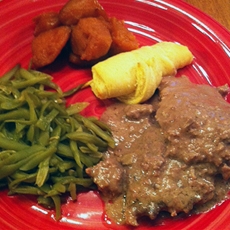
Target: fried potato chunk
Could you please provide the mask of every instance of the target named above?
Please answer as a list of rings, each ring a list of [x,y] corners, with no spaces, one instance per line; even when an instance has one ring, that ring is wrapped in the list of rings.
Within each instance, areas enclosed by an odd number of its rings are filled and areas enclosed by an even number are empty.
[[[112,38],[110,32],[105,23],[104,20],[97,18],[89,17],[91,18],[84,18],[80,19],[78,24],[72,27],[71,44],[72,52],[82,60],[90,61],[91,60],[97,59],[107,54],[109,50],[112,43]]]
[[[109,57],[119,53],[137,49],[139,46],[135,36],[126,28],[124,22],[114,17],[110,18],[97,0],[68,0],[66,4],[57,13],[53,12],[44,13],[34,18],[35,27],[34,34],[34,40],[32,43],[32,63],[34,68],[40,68],[50,64],[61,54],[64,58],[67,57],[70,62],[78,66],[89,67]],[[65,54],[62,52],[64,47]]]
[[[109,18],[111,33],[113,41],[110,51],[110,55],[114,55],[119,53],[133,50],[137,49],[139,46],[138,42],[136,38],[125,26],[123,21],[118,19],[114,17]]]
[[[63,48],[66,44],[70,36],[71,31],[70,27],[66,26],[61,26],[56,28],[55,28],[44,32],[39,34],[38,36],[33,39],[32,46],[32,55],[33,53],[32,60],[32,64],[35,68],[39,68],[47,65],[52,63],[57,57],[59,55]]]
[[[62,24],[67,25],[74,25],[78,23],[78,22],[81,18],[90,17],[96,17],[101,16],[105,18],[107,18],[106,12],[104,10],[97,0],[69,0],[60,11],[59,14],[59,18]]]
[[[53,29],[59,26],[60,25],[59,16],[57,12],[46,12],[44,13],[43,13],[34,18],[35,27],[34,34],[36,36],[42,32],[52,29]]]

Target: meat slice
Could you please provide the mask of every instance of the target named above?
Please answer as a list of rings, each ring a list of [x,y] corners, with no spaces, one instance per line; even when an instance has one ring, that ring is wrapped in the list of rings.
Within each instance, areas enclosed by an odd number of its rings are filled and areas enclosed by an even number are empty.
[[[181,160],[189,164],[193,163],[206,162],[212,163],[221,169],[224,163],[228,164],[230,157],[230,104],[225,101],[222,96],[216,88],[205,85],[192,84],[187,77],[175,78],[167,77],[169,78],[164,78],[160,87],[160,93],[161,101],[159,105],[159,108],[156,114],[156,118],[163,130],[164,134],[168,141],[167,155],[176,159]]]
[[[105,196],[112,197],[121,194],[123,191],[124,169],[121,165],[116,159],[112,157],[109,157],[105,159],[105,160],[98,163],[97,167],[91,168],[87,168],[86,171],[88,175],[95,178],[94,182],[98,185],[98,188],[102,191]]]
[[[173,217],[181,213],[188,214],[194,212],[207,211],[226,198],[229,190],[230,164],[230,147],[229,143],[230,137],[230,106],[222,97],[218,89],[205,85],[197,85],[192,83],[185,77],[164,77],[157,94],[148,102],[151,104],[129,105],[118,103],[110,105],[100,119],[109,125],[116,141],[116,147],[107,152],[102,162],[86,171],[93,179],[101,193],[105,203],[106,213],[111,220],[117,223],[137,226],[140,217],[147,216],[151,219],[155,219],[162,211],[167,211]]]

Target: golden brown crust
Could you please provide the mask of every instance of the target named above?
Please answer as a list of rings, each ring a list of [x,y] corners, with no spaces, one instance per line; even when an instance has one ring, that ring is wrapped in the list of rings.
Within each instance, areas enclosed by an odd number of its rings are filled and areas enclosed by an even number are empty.
[[[71,29],[67,26],[61,26],[44,32],[39,34],[38,36],[33,39],[32,46],[32,51],[33,55],[32,59],[32,63],[35,68],[39,68],[47,65],[52,63],[57,57],[60,53],[63,48],[66,44],[70,36]]]
[[[77,25],[72,27],[71,41],[71,45],[73,53],[78,56],[82,60],[90,61],[91,60],[97,59],[107,54],[110,48],[112,41],[112,39],[109,30],[101,20],[97,18],[82,18]]]
[[[34,19],[35,24],[34,39],[32,46],[32,63],[35,68],[40,68],[49,64],[56,59],[57,55],[63,54],[63,47],[65,51],[64,59],[66,57],[72,63],[80,67],[91,66],[99,61],[103,60],[108,57],[121,52],[132,50],[138,48],[138,43],[135,37],[125,26],[124,22],[115,18],[109,18],[103,8],[99,3],[98,0],[69,0],[61,9],[58,13],[53,12],[43,13],[35,18]],[[73,31],[66,42],[68,31],[59,42],[53,37],[55,32],[51,32],[41,35],[41,33],[63,26],[66,26],[74,30]],[[36,38],[39,34],[42,37]],[[66,47],[64,43],[69,44]],[[55,43],[51,44],[52,40]]]
[[[44,13],[43,13],[34,18],[35,26],[34,35],[36,36],[42,32],[52,29],[56,28],[56,27],[60,26],[61,22],[60,24],[58,13],[54,12],[46,12]]]
[[[118,18],[112,17],[109,20],[110,23],[111,33],[113,41],[110,51],[110,55],[114,55],[119,53],[133,50],[138,48],[139,46],[139,44],[134,35],[126,28],[124,22],[121,20],[116,19]]]
[[[74,25],[78,23],[78,22],[81,18],[90,17],[95,17],[102,16],[106,18],[107,18],[106,12],[104,10],[97,0],[69,0],[65,5],[60,11],[59,14],[59,18],[63,25]]]

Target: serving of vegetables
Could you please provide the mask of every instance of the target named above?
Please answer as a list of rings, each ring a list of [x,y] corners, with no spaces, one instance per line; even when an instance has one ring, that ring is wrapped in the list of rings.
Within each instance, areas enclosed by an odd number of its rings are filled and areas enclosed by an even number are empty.
[[[18,65],[12,69],[0,78],[0,187],[8,186],[9,190],[9,195],[20,194],[30,194],[38,196],[38,203],[48,208],[55,208],[56,212],[56,219],[60,219],[61,215],[61,195],[69,192],[74,201],[76,198],[76,193],[78,186],[88,187],[92,185],[92,180],[85,173],[85,168],[89,167],[99,162],[102,157],[102,153],[109,147],[114,147],[114,141],[109,130],[104,123],[93,117],[83,117],[80,113],[87,105],[87,103],[76,103],[66,108],[65,98],[78,90],[81,86],[77,89],[66,92],[62,92],[58,85],[53,82],[51,76],[38,71],[22,68]]]

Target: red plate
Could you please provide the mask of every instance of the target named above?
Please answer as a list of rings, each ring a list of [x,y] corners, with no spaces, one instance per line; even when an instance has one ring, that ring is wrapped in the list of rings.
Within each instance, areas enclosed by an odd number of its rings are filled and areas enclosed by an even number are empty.
[[[114,1],[106,0],[99,0],[110,15],[125,20],[127,25],[136,35],[141,45],[150,45],[161,40],[177,42],[189,47],[195,58],[193,64],[179,71],[178,75],[186,74],[193,82],[209,84],[216,86],[230,83],[230,34],[219,24],[203,13],[183,2],[178,0],[118,0]],[[104,218],[103,203],[100,199],[98,192],[91,191],[79,194],[77,203],[67,200],[62,209],[63,217],[58,223],[54,219],[54,212],[44,209],[36,204],[36,198],[24,196],[7,197],[7,190],[0,191],[0,229],[28,229],[32,230],[39,229],[53,229],[57,230],[84,229],[129,229],[111,224]],[[1,0],[0,5],[0,48],[1,52],[0,59],[0,76],[17,63],[21,63],[23,67],[27,67],[31,56],[31,41],[33,37],[33,17],[45,11],[58,11],[67,0]],[[144,220],[137,229],[213,229],[229,229],[230,209],[229,200],[205,214],[183,218],[178,217],[174,219],[167,218],[154,221]],[[81,70],[72,67],[65,63],[48,70],[53,76],[55,81],[65,90],[69,89],[91,78],[90,70]],[[104,108],[103,104],[95,98],[89,88],[69,99],[68,103],[87,100],[91,102],[91,106],[86,110],[85,115],[95,115],[100,116]]]

